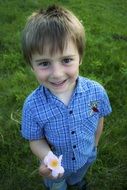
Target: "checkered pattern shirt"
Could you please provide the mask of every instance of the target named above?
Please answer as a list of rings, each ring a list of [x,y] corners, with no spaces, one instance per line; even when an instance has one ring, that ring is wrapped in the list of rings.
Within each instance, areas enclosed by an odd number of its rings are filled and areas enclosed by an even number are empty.
[[[98,123],[100,118],[106,116],[111,112],[111,108],[107,94],[103,87],[98,83],[94,81],[82,77],[78,77],[76,86],[70,101],[67,106],[62,102],[47,89],[43,86],[39,86],[33,93],[28,96],[24,104],[22,118],[22,127],[21,132],[23,137],[29,140],[37,140],[45,138],[51,147],[52,151],[58,156],[62,154],[63,155],[63,159],[62,163],[65,169],[67,169],[70,171],[75,171],[80,168],[86,163],[93,159],[96,155],[95,142],[95,134],[97,129]]]

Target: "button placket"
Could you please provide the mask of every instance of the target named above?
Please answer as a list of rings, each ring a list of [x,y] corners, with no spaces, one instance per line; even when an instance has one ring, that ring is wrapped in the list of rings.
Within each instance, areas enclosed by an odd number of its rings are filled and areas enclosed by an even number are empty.
[[[76,135],[75,137],[76,131],[72,130],[74,131],[71,131],[72,139],[72,148],[74,152],[72,153],[74,154],[76,147],[76,143],[75,145],[76,140],[75,142]],[[73,154],[72,161],[75,161],[76,159],[74,155]]]
[[[72,127],[70,124],[70,128],[71,130],[70,131],[71,137],[71,141],[72,149],[74,150],[76,148],[75,141],[76,135],[75,137],[76,132],[74,128],[71,128]],[[68,112],[71,118],[72,117],[73,119],[73,109],[69,108],[71,109],[68,109]],[[73,155],[71,159],[73,160],[71,161],[75,161],[76,159],[74,155],[74,151],[73,154]]]

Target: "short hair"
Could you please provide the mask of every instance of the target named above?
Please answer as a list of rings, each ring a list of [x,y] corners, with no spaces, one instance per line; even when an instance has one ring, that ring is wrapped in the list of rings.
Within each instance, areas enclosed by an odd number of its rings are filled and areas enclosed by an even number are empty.
[[[36,53],[43,54],[45,46],[49,44],[49,49],[51,54],[55,53],[58,50],[62,52],[67,43],[69,39],[72,39],[77,48],[80,58],[81,59],[82,59],[85,45],[85,33],[84,28],[82,24],[79,20],[72,12],[65,8],[60,6],[53,5],[46,8],[48,9],[42,10],[42,9],[37,12],[33,13],[28,19],[22,34],[22,49],[24,57],[29,64],[31,64],[31,59],[33,54]]]

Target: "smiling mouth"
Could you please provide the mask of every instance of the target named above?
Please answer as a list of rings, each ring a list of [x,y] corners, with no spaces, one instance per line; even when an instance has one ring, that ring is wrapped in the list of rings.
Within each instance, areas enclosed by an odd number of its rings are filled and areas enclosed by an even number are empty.
[[[59,87],[64,85],[67,80],[66,78],[66,80],[58,82],[53,83],[55,82],[50,82],[52,86]]]

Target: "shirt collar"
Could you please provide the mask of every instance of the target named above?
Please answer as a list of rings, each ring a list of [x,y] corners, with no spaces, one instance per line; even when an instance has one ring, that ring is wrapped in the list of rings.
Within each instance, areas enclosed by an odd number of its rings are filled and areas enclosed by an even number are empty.
[[[76,81],[76,86],[74,90],[73,95],[76,94],[81,94],[89,90],[89,89],[87,85],[87,80],[83,77],[79,76]],[[43,91],[48,102],[48,98],[50,101],[52,98],[55,99],[57,98],[48,90],[48,89],[43,86],[42,87]]]
[[[89,89],[87,85],[87,80],[83,77],[79,76],[77,79],[77,85],[76,83],[75,93],[78,94],[88,91]]]

